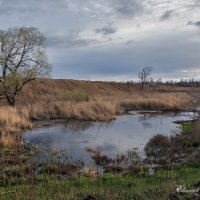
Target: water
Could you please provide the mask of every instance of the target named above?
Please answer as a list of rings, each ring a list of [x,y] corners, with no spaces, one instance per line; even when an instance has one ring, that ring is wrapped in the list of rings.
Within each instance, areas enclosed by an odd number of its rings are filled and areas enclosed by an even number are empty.
[[[173,121],[188,120],[192,120],[194,117],[194,113],[183,112],[181,113],[137,113],[133,112],[123,116],[119,116],[113,121],[109,123],[97,122],[83,122],[71,120],[67,121],[59,121],[43,122],[37,125],[40,127],[29,131],[25,131],[24,136],[25,142],[37,145],[39,149],[38,160],[43,161],[48,158],[54,156],[61,161],[77,163],[84,163],[85,166],[90,166],[94,164],[93,160],[91,158],[91,154],[85,149],[95,149],[112,158],[133,148],[136,148],[142,152],[146,143],[156,134],[162,134],[168,136],[180,133],[180,126]]]

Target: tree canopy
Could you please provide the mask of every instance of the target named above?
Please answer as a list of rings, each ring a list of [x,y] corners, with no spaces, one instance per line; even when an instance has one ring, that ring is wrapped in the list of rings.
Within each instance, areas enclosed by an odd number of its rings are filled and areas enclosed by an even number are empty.
[[[49,77],[51,70],[51,66],[49,65],[47,57],[45,53],[45,38],[43,34],[37,28],[33,27],[21,27],[19,28],[10,28],[5,31],[0,29],[0,97],[5,98],[10,105],[15,105],[16,95],[20,92],[24,85],[37,78]]]

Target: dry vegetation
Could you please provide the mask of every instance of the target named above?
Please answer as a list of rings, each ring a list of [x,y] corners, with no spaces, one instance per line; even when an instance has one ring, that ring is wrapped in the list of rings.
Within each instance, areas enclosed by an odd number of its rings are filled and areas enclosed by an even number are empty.
[[[64,80],[59,80],[41,79],[26,85],[18,97],[17,96],[16,108],[7,107],[6,102],[0,101],[0,121],[1,129],[12,131],[18,128],[30,128],[32,125],[30,121],[33,120],[47,119],[62,118],[72,118],[82,120],[91,120],[108,121],[114,118],[115,115],[124,113],[126,111],[136,109],[161,110],[186,110],[191,106],[192,98],[190,94],[190,88],[184,88],[172,86],[151,86],[146,87],[144,92],[141,91],[141,86],[137,84],[118,83],[110,82],[94,82],[86,81]]]

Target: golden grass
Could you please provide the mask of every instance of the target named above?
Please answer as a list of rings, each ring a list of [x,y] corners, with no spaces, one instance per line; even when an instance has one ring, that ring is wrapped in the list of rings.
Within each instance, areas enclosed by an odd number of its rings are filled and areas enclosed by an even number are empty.
[[[139,84],[132,84],[109,82],[93,82],[87,81],[65,80],[38,79],[24,87],[17,99],[17,103],[16,108],[13,108],[6,106],[6,102],[0,101],[0,125],[12,129],[12,127],[25,128],[31,127],[30,120],[50,119],[59,118],[70,118],[82,120],[91,120],[108,121],[114,118],[116,114],[121,114],[129,110],[139,109],[152,110],[186,110],[191,106],[192,98],[190,94],[190,88],[183,88],[172,86],[153,87],[147,86],[144,92],[141,92]]]
[[[1,129],[5,131],[6,130],[10,132],[11,131],[16,131],[16,129],[29,128],[31,128],[31,123],[30,121],[25,114],[21,113],[21,111],[18,111],[17,108],[6,106],[2,106],[0,110],[0,121]]]
[[[4,133],[0,134],[0,144],[8,146],[14,145],[15,143],[14,137],[9,133]]]

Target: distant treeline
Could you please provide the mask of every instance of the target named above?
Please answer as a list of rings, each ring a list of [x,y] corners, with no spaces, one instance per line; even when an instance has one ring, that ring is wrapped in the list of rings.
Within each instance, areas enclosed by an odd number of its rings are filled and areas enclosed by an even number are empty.
[[[200,87],[200,80],[190,79],[182,79],[178,81],[176,80],[164,81],[161,79],[159,79],[156,81],[152,79],[150,79],[147,83],[151,85],[159,85],[174,86],[189,87]],[[127,85],[128,84],[139,83],[136,81],[129,80],[131,81],[127,81]]]
[[[182,79],[179,81],[172,81],[160,82],[161,84],[168,85],[172,85],[186,87],[200,87],[200,80],[188,79]]]

